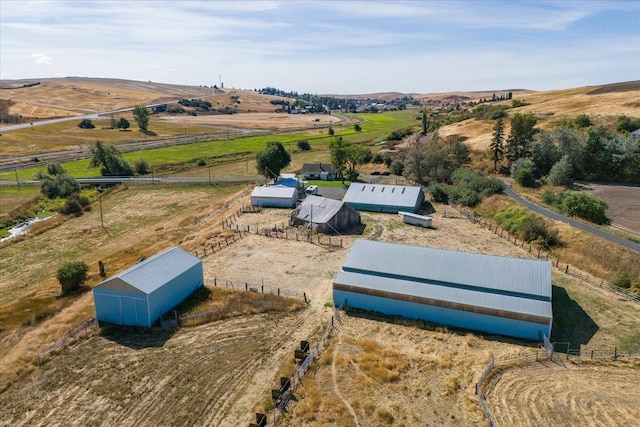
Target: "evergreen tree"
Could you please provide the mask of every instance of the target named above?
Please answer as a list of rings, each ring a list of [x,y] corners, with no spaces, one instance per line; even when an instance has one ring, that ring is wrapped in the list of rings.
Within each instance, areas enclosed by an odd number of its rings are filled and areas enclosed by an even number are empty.
[[[535,128],[534,127],[537,121],[533,115],[517,113],[511,118],[511,129],[510,134],[507,140],[506,152],[506,156],[509,161],[509,166],[519,159],[525,157],[529,157],[531,154],[531,145],[535,132]]]
[[[491,157],[494,163],[494,173],[498,172],[497,171],[497,165],[504,157],[504,125],[502,119],[498,119],[494,125],[493,134],[490,146]]]

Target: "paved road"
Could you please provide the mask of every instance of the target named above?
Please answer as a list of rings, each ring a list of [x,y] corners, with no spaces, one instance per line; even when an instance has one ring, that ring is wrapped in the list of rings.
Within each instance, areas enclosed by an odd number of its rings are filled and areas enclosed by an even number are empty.
[[[195,177],[111,177],[81,178],[75,179],[81,184],[147,184],[192,184],[215,183],[251,183],[264,181],[263,177],[256,176],[254,177],[201,177],[203,178]],[[19,181],[19,185],[38,185],[41,183],[36,180],[30,180],[26,181]],[[0,181],[0,185],[16,185],[16,181]]]
[[[640,253],[640,244],[634,242],[585,223],[566,217],[529,201],[523,198],[514,191],[507,184],[505,187],[505,194],[514,199],[529,209],[537,213],[552,219],[555,220],[561,221],[579,229],[593,234],[610,242],[615,243]]]

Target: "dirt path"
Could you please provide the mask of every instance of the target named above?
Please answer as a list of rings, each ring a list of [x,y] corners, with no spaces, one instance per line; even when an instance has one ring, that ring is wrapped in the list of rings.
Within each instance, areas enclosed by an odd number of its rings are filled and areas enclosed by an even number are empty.
[[[345,398],[341,395],[337,379],[336,366],[336,358],[338,350],[338,346],[334,346],[333,350],[331,368],[331,372],[333,385],[335,393],[345,406],[353,418],[354,424],[357,427],[359,427],[358,417],[353,408]]]

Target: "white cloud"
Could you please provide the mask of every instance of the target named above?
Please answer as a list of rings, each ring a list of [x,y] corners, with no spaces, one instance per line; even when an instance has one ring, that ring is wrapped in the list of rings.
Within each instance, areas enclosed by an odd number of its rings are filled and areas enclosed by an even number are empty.
[[[28,56],[28,57],[33,59],[35,64],[46,64],[51,65],[52,63],[52,57],[46,55],[42,53],[34,53]]]

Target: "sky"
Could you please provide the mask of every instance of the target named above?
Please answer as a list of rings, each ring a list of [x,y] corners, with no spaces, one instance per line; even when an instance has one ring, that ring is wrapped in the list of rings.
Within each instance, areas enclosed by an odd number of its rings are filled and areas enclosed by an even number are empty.
[[[640,80],[640,1],[509,1],[373,1],[266,1],[62,1],[0,0],[0,79],[16,79],[75,76],[116,78],[190,85],[220,85],[244,89],[259,89],[269,86],[288,91],[317,94],[361,94],[382,92],[429,93],[515,89],[550,90]]]

